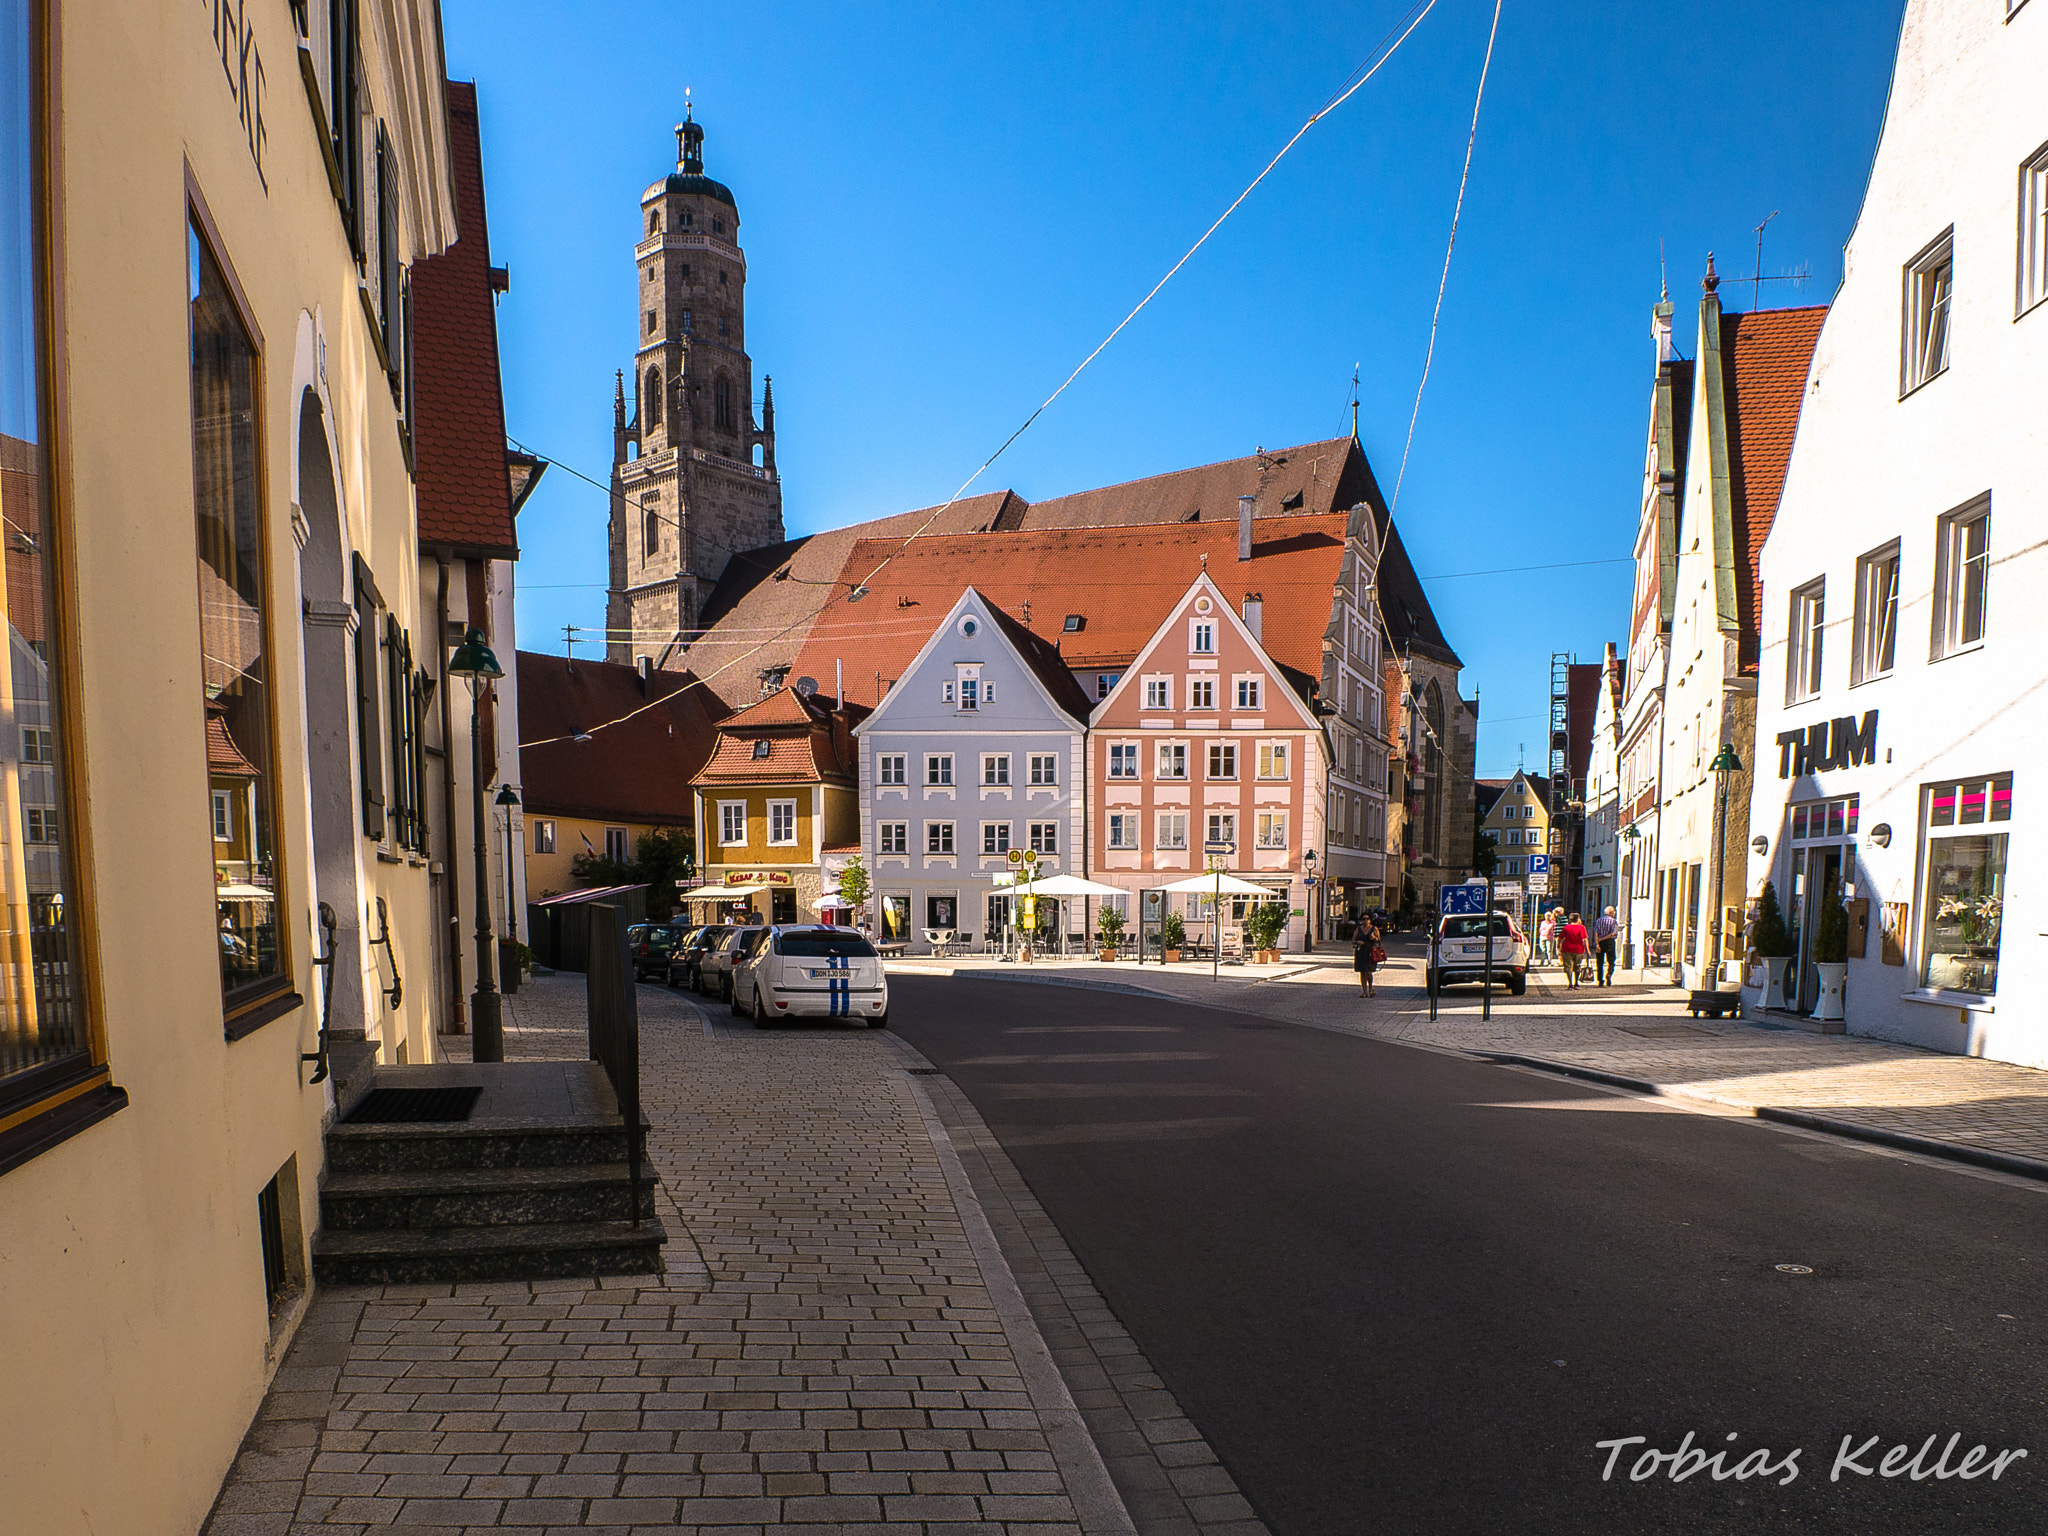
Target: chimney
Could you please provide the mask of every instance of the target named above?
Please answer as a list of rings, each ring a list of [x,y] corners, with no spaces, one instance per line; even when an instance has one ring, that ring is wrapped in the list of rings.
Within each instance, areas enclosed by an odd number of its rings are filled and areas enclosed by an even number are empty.
[[[1252,527],[1255,496],[1245,495],[1238,498],[1238,560],[1249,561],[1252,553]]]
[[[1262,623],[1263,600],[1261,594],[1247,592],[1244,597],[1242,605],[1242,618],[1253,638],[1263,644]]]

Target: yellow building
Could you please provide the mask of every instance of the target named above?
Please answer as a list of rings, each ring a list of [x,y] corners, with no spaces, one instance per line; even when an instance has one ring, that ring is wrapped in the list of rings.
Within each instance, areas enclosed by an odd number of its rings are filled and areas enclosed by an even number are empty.
[[[829,708],[829,702],[785,688],[722,722],[712,759],[694,779],[696,837],[703,884],[689,902],[694,920],[741,920],[753,914],[768,922],[815,921],[829,857],[857,851],[859,809],[855,749],[850,730],[869,712],[859,707]]]
[[[1480,833],[1493,836],[1496,846],[1495,879],[1522,884],[1525,910],[1534,910],[1551,892],[1550,876],[1531,873],[1530,858],[1549,854],[1548,779],[1519,771],[1511,780],[1477,780]]]
[[[352,1035],[357,1058],[430,1060],[436,945],[415,701],[428,682],[446,691],[440,638],[421,628],[408,273],[455,236],[439,11],[423,2],[135,5],[111,0],[0,0],[0,477],[8,659],[0,677],[0,1233],[0,1528],[39,1535],[188,1536],[200,1526],[303,1311],[324,1144],[343,1062],[324,1047]],[[366,729],[362,700],[394,700]]]

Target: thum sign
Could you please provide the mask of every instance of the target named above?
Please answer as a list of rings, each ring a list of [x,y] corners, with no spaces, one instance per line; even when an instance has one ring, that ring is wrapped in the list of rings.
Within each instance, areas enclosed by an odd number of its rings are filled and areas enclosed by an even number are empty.
[[[1780,750],[1780,779],[1785,779],[1850,766],[1859,766],[1876,761],[1878,711],[1873,709],[1863,715],[1860,723],[1853,717],[1842,717],[1801,729],[1780,732],[1775,739]]]

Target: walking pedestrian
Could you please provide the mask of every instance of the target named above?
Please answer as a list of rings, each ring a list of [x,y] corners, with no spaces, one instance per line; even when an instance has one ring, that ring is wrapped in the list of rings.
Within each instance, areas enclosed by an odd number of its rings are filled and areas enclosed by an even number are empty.
[[[1362,917],[1354,933],[1354,968],[1359,976],[1362,997],[1375,997],[1374,978],[1378,966],[1386,960],[1386,953],[1381,944],[1381,930],[1370,917]]]
[[[1615,965],[1619,926],[1615,914],[1615,908],[1609,905],[1596,920],[1593,929],[1596,952],[1596,979],[1599,986],[1611,986]]]
[[[1558,934],[1558,939],[1569,989],[1579,988],[1590,945],[1589,936],[1579,914],[1573,912]]]
[[[1538,935],[1539,944],[1538,957],[1544,963],[1553,963],[1557,958],[1556,944],[1557,914],[1555,909],[1546,909],[1543,915]]]

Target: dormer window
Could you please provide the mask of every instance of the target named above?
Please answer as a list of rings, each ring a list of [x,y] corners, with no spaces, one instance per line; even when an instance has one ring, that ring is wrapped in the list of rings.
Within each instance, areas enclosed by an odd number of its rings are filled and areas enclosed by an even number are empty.
[[[1077,614],[1070,614],[1064,617],[1063,632],[1068,633],[1080,632],[1084,625],[1084,616]]]

